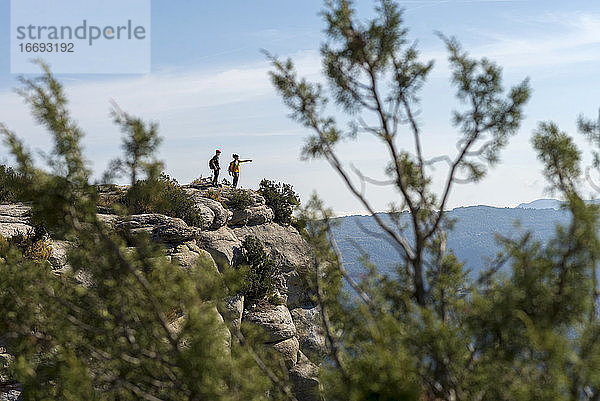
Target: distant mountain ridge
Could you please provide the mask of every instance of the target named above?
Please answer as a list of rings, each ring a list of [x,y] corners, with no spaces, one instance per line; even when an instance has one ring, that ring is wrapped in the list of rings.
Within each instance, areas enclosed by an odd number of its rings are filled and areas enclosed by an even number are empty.
[[[553,209],[558,210],[563,202],[555,199],[539,199],[531,202],[519,204],[516,208],[537,209]]]
[[[533,239],[546,242],[553,237],[557,224],[566,225],[571,219],[568,211],[560,209],[561,202],[553,199],[541,199],[536,201],[521,204],[515,208],[500,208],[488,206],[478,206],[460,207],[447,212],[447,216],[455,220],[454,229],[448,233],[447,248],[453,250],[459,260],[465,262],[465,266],[473,272],[481,270],[489,260],[496,256],[501,249],[496,240],[497,235],[514,238],[528,231],[532,233]],[[362,270],[361,255],[366,253],[381,273],[393,273],[395,264],[400,262],[399,251],[387,240],[372,216],[347,216],[336,219],[339,224],[333,231],[345,265],[351,274],[360,275]],[[406,212],[400,220],[408,222],[409,216]],[[387,213],[380,213],[384,220],[390,221]],[[410,237],[413,234],[407,231],[406,235]]]
[[[540,199],[527,203],[521,203],[515,208],[534,209],[553,209],[558,210],[562,206],[563,202],[556,199]],[[591,200],[586,200],[586,203],[600,204],[600,199],[593,199]]]

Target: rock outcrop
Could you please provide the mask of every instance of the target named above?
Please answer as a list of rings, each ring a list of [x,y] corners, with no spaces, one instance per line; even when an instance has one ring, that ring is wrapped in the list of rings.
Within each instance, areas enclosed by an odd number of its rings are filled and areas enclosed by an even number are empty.
[[[245,310],[242,319],[260,327],[264,330],[267,336],[265,343],[270,343],[288,339],[296,336],[296,329],[290,313],[288,309],[285,305],[276,305],[264,304]]]
[[[154,240],[158,242],[173,244],[194,240],[200,232],[200,228],[188,226],[182,219],[166,216],[159,214],[140,214],[118,219],[114,223],[116,230],[126,230],[134,234],[141,233],[146,233]]]
[[[0,235],[7,238],[20,234],[26,235],[30,231],[34,229],[30,224],[29,214],[30,212],[30,208],[22,204],[7,204],[3,205],[0,205]]]
[[[233,213],[225,208],[223,204],[213,199],[205,197],[206,192],[196,189],[186,189],[186,192],[192,196],[203,220],[205,227],[212,230],[225,226],[232,217]]]
[[[319,310],[311,303],[310,294],[303,278],[305,272],[313,269],[310,248],[295,228],[275,223],[273,211],[266,205],[264,198],[254,191],[245,190],[243,208],[232,189],[212,190],[211,194],[205,189],[185,188],[191,194],[203,220],[203,227],[191,227],[181,219],[157,214],[147,214],[135,215],[125,218],[111,214],[107,207],[99,207],[99,219],[115,230],[146,234],[156,241],[164,244],[167,258],[178,263],[185,270],[203,259],[220,271],[231,266],[235,267],[242,259],[242,241],[249,236],[255,236],[262,242],[276,268],[274,305],[265,300],[249,300],[240,295],[227,298],[216,308],[227,326],[237,330],[245,322],[259,328],[264,333],[263,344],[281,355],[293,382],[295,395],[299,401],[315,400],[318,387],[318,366],[325,352],[325,339],[320,324]],[[22,204],[0,205],[0,234],[7,238],[20,234],[27,235],[33,228],[29,219],[30,207]],[[67,257],[68,249],[72,244],[62,241],[50,240],[53,254],[49,261],[56,275],[69,268]],[[18,390],[0,394],[0,399],[17,399]],[[10,357],[0,343],[0,361]],[[229,332],[223,335],[224,344],[230,344],[231,336]],[[172,322],[173,330],[181,325],[181,321]],[[110,196],[119,196],[118,191]]]

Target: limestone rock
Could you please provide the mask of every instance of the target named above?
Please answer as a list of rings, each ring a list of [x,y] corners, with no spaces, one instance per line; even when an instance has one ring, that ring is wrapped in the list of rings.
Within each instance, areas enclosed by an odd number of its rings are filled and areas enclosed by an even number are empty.
[[[299,350],[299,342],[296,337],[292,337],[285,340],[280,341],[270,344],[269,345],[282,356],[287,368],[289,369],[293,367],[296,363]]]
[[[303,276],[308,270],[313,268],[310,248],[295,228],[289,226],[285,227],[275,223],[268,223],[263,225],[239,227],[233,229],[234,234],[241,240],[250,235],[256,236],[263,244],[272,257],[279,275],[275,280],[275,287],[290,307],[304,306],[310,300],[306,290],[306,286]]]
[[[287,304],[291,308],[302,307],[312,304],[311,295],[309,291],[307,291],[307,284],[303,273],[296,270],[293,271],[282,273],[278,279],[280,291]]]
[[[326,353],[326,341],[324,331],[323,332],[319,307],[315,307],[309,308],[296,308],[291,311],[292,318],[295,324],[301,351],[313,361],[318,363],[322,360]]]
[[[241,240],[250,235],[256,236],[273,256],[275,262],[282,272],[287,272],[306,269],[311,264],[310,253],[310,249],[307,244],[295,228],[291,227],[285,227],[275,223],[269,223],[257,226],[246,226],[233,229],[234,234]]]
[[[298,360],[296,364],[289,372],[293,387],[293,391],[298,401],[321,401],[319,394],[319,383],[318,378],[319,370],[318,366],[313,363],[300,351],[298,354]]]
[[[167,256],[172,259],[175,259],[183,268],[189,268],[202,261],[208,266],[216,271],[217,271],[217,267],[209,252],[198,247],[195,241],[189,241],[175,246],[171,248],[167,249]]]
[[[231,333],[226,326],[223,318],[220,314],[215,306],[209,310],[214,314],[216,318],[219,323],[215,332],[216,336],[221,339],[221,345],[226,353],[229,353],[231,349],[231,343],[232,337]]]
[[[17,203],[19,204],[0,204],[0,235],[6,238],[9,238],[19,234],[26,234],[34,229],[30,224],[29,216],[31,208],[23,204]]]
[[[120,219],[116,224],[116,229],[128,229],[134,233],[145,232],[149,234],[154,241],[166,243],[177,243],[194,240],[200,231],[198,227],[190,227],[181,219],[158,214],[141,214],[139,215],[133,215],[128,218]]]
[[[99,220],[112,227],[116,226],[121,220],[122,219],[118,216],[113,214],[98,214],[97,216]]]
[[[53,250],[52,255],[48,260],[54,271],[61,271],[65,270],[69,267],[67,261],[67,253],[71,245],[68,241],[51,240],[50,244]]]
[[[29,216],[31,211],[31,207],[22,203],[15,203],[13,204],[0,204],[0,214],[1,218],[6,216],[16,218],[25,218]]]
[[[200,246],[209,252],[219,267],[221,272],[225,265],[233,266],[240,260],[241,254],[241,242],[234,234],[232,230],[227,227],[221,227],[220,229],[213,231],[203,231],[199,233],[197,241]]]
[[[256,325],[264,329],[267,336],[266,342],[270,343],[288,339],[296,335],[296,329],[289,311],[285,305],[279,305],[261,304],[249,310],[245,310],[243,316],[243,320]]]
[[[2,389],[0,389],[0,401],[20,401],[23,399],[20,391],[18,386],[13,386],[17,388],[18,389],[9,389],[5,392],[4,393]]]
[[[272,222],[274,218],[274,214],[272,210],[268,206],[264,205],[258,205],[242,209],[234,209],[232,217],[228,224],[231,226],[242,226],[246,225],[250,226],[264,224]]]
[[[203,191],[196,189],[189,188],[185,190],[194,200],[196,206],[203,220],[205,228],[212,229],[217,229],[227,224],[232,214],[229,210],[225,209],[221,203],[213,199],[208,198],[203,195]]]
[[[244,295],[237,295],[235,296],[227,297],[223,300],[223,304],[219,306],[219,311],[224,320],[232,325],[235,330],[240,328],[243,313],[244,305]]]

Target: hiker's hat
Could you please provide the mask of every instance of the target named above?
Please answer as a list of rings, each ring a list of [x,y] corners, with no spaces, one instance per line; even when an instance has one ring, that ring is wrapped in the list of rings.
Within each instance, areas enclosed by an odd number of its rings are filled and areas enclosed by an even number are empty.
[[[221,153],[221,151],[217,149],[216,152],[217,153]]]

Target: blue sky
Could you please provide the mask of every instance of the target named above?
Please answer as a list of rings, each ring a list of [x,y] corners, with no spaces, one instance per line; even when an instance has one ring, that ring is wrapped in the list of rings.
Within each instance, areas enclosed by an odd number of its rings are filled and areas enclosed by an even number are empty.
[[[319,46],[323,39],[322,3],[314,0],[291,1],[277,0],[215,2],[211,1],[153,0],[152,5],[152,73],[144,75],[60,75],[71,101],[73,114],[87,134],[84,141],[87,156],[95,171],[100,175],[109,160],[119,153],[120,132],[109,119],[109,100],[113,99],[128,112],[159,122],[164,141],[160,153],[168,173],[185,183],[201,174],[208,175],[207,161],[217,147],[223,151],[223,165],[234,152],[255,161],[243,166],[241,182],[244,187],[256,187],[263,177],[292,183],[305,200],[315,189],[333,209],[341,213],[362,213],[333,171],[322,161],[301,162],[298,157],[307,131],[288,119],[286,110],[270,85],[267,74],[269,67],[259,49],[295,59],[301,74],[320,81]],[[434,33],[435,29],[457,37],[473,55],[489,57],[503,66],[506,87],[530,76],[534,95],[525,110],[527,116],[520,131],[502,155],[502,161],[481,184],[456,187],[449,205],[453,207],[480,204],[511,206],[548,195],[540,167],[530,146],[530,136],[538,121],[554,120],[565,130],[575,135],[575,121],[578,115],[596,116],[600,101],[600,3],[585,1],[495,1],[459,0],[437,1],[400,1],[411,37],[417,39],[424,58],[436,60],[436,67],[423,91],[420,119],[424,128],[425,155],[454,154],[456,135],[450,124],[451,110],[457,106],[451,85],[443,45]],[[0,0],[0,90],[0,119],[20,135],[33,151],[49,147],[48,135],[34,123],[26,108],[13,90],[17,85],[16,76],[10,74],[9,43],[10,25],[9,0]],[[370,137],[340,146],[345,163],[352,163],[374,177],[382,177],[386,158],[384,150]],[[376,187],[366,189],[377,210],[383,210],[398,196],[390,189]],[[356,5],[361,15],[370,16],[374,2],[360,0]],[[434,173],[434,183],[440,185],[445,172],[440,166]],[[0,148],[0,161],[12,161],[5,148]],[[576,138],[583,150],[588,145],[580,138]]]

